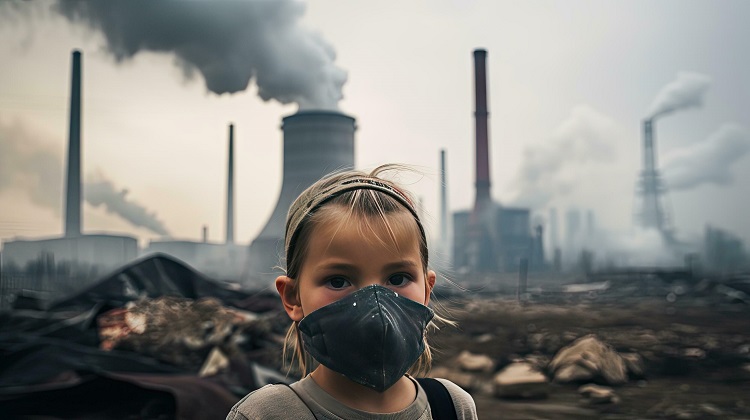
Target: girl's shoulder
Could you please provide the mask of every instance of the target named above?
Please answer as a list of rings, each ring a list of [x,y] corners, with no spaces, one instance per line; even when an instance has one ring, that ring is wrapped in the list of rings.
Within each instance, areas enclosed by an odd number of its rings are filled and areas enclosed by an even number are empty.
[[[289,386],[282,384],[270,384],[251,392],[234,405],[227,417],[226,420],[267,419],[279,419],[294,418],[300,420],[310,418],[310,412],[294,391]]]
[[[448,391],[454,404],[458,418],[461,419],[478,419],[475,402],[469,393],[459,386],[449,380],[441,378],[434,378],[437,380],[442,384],[443,384]]]

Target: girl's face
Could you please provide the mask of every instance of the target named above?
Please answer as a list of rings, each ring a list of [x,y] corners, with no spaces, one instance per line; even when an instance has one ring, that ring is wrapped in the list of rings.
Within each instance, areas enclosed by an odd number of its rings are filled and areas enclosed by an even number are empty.
[[[289,316],[297,322],[315,310],[334,302],[363,287],[376,284],[392,289],[401,295],[427,306],[436,275],[433,271],[424,272],[418,242],[418,236],[400,222],[414,223],[413,216],[404,212],[387,216],[393,232],[393,238],[383,223],[371,222],[369,227],[364,223],[356,221],[345,223],[334,217],[314,228],[311,233],[298,279],[293,280],[282,276],[276,282]]]

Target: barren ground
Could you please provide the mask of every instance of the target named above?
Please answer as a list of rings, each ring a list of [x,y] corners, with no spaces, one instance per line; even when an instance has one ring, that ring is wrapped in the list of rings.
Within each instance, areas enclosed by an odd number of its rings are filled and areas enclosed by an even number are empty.
[[[550,303],[529,302],[523,306],[511,298],[489,297],[469,300],[460,296],[445,296],[440,301],[452,318],[459,322],[458,328],[446,327],[432,334],[431,341],[436,350],[434,366],[454,366],[453,358],[462,350],[489,355],[500,369],[514,358],[536,353],[552,358],[558,349],[578,337],[592,333],[622,352],[637,352],[643,356],[646,364],[646,377],[633,379],[626,385],[614,388],[621,401],[617,404],[592,406],[585,403],[577,392],[578,384],[552,384],[549,397],[542,400],[500,400],[491,395],[491,382],[493,373],[477,374],[478,382],[484,384],[473,391],[480,418],[543,419],[599,418],[612,419],[677,418],[750,418],[750,373],[748,369],[750,345],[750,310],[743,304],[707,305],[701,302],[669,302],[653,297],[602,300],[588,299]],[[686,357],[685,349],[700,348],[706,353],[703,357]]]

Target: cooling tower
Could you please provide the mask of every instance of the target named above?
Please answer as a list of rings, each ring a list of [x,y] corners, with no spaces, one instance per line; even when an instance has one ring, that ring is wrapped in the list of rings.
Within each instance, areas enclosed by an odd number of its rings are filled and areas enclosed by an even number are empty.
[[[274,279],[281,271],[274,267],[283,266],[285,224],[288,210],[293,201],[301,192],[323,176],[336,170],[354,167],[354,133],[356,129],[355,119],[341,113],[329,111],[303,111],[283,118],[282,122],[283,138],[283,178],[280,196],[268,221],[259,234],[252,242],[249,249],[248,265],[244,278],[245,286],[249,288],[264,288],[271,285]]]

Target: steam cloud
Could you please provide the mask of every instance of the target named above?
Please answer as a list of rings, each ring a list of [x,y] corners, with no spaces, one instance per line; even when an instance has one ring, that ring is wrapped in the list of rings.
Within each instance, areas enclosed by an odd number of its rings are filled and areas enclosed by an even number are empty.
[[[704,141],[685,148],[674,151],[666,157],[663,171],[669,187],[673,190],[685,190],[694,188],[704,184],[730,185],[734,179],[731,170],[733,165],[748,153],[750,149],[750,136],[746,130],[736,124],[725,124],[712,134]]]
[[[675,80],[667,84],[659,91],[651,105],[649,113],[650,118],[655,118],[678,110],[702,106],[705,95],[711,84],[711,78],[703,74],[688,72],[680,72]]]
[[[580,175],[579,166],[587,164],[609,162],[615,160],[616,150],[614,144],[620,135],[617,125],[612,119],[585,105],[580,105],[573,109],[570,116],[559,126],[549,140],[539,145],[525,149],[519,177],[515,180],[518,193],[515,203],[534,208],[542,208],[556,196],[565,195],[579,182]]]
[[[335,51],[320,35],[298,26],[298,20],[304,13],[305,5],[295,0],[216,1],[144,0],[115,0],[99,1],[77,0],[59,0],[53,9],[72,22],[84,24],[104,35],[107,51],[119,62],[131,59],[142,50],[173,54],[185,77],[192,78],[197,71],[202,75],[208,90],[217,94],[238,92],[246,89],[254,76],[261,97],[265,101],[274,99],[284,104],[295,102],[302,109],[336,109],[347,77],[346,72],[334,64]]]
[[[17,121],[7,125],[0,121],[0,191],[13,188],[26,191],[33,204],[53,210],[57,216],[61,214],[62,185],[64,181],[64,175],[60,151],[48,146],[49,142],[39,142],[39,134],[30,132],[25,125]],[[158,234],[169,235],[163,224],[158,220],[155,214],[149,212],[141,205],[126,199],[127,190],[117,191],[114,185],[101,174],[97,174],[83,185],[84,199],[94,206],[104,205],[108,212],[116,214],[136,226],[144,227]]]

